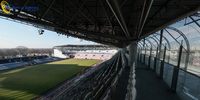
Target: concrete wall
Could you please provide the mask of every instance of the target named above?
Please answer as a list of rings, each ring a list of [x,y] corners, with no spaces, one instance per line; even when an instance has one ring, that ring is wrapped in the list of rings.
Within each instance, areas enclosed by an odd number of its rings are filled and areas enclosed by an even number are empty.
[[[54,57],[63,58],[69,58],[69,56],[63,54],[62,51],[58,50],[59,49],[54,49],[53,57],[54,55]]]
[[[65,58],[69,58],[69,55],[73,55],[75,57],[73,58],[82,59],[94,59],[107,60],[111,58],[117,51],[118,50],[90,50],[76,51],[72,51],[66,52],[65,50],[66,55],[65,53],[64,55],[62,51],[58,49],[54,49],[54,53],[53,55],[54,57]],[[74,53],[71,53],[72,52]]]
[[[113,55],[114,54],[108,53],[87,53],[81,52],[83,53],[77,53],[75,54],[75,58],[82,59],[95,59],[106,60],[110,59]]]

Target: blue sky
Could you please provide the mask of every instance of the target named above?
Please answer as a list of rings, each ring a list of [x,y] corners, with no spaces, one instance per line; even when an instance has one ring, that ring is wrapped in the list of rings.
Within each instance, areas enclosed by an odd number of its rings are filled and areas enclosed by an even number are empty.
[[[96,43],[88,41],[80,41],[80,39],[75,38],[71,37],[67,38],[67,37],[63,35],[59,35],[55,32],[50,31],[46,30],[45,31],[43,35],[39,35],[38,32],[38,28],[36,28],[32,26],[26,25],[19,23],[7,20],[0,18],[0,48],[14,48],[18,46],[25,46],[29,48],[51,48],[54,46],[58,45],[75,44],[96,44]]]

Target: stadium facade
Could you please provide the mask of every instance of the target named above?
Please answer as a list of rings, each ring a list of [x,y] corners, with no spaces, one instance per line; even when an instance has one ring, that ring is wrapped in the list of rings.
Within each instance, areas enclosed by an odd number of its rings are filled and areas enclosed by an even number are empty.
[[[86,59],[94,59],[107,60],[109,59],[118,51],[117,48],[109,46],[103,45],[60,45],[62,46],[57,46],[53,47],[54,54],[53,55],[54,57],[63,58],[69,58]]]

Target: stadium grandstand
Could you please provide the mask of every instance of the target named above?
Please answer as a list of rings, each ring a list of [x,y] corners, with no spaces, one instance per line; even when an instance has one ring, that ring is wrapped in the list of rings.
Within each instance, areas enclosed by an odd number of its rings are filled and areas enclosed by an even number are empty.
[[[39,64],[46,63],[54,61],[61,60],[60,58],[45,56],[30,56],[28,57],[19,57],[15,58],[3,59],[0,60],[0,70],[4,70],[11,69],[19,67],[30,66],[30,65]]]
[[[53,55],[54,57],[63,58],[68,58],[85,59],[92,59],[107,60],[111,58],[117,51],[117,48],[115,47],[103,45],[64,45],[60,46],[57,46],[53,47],[54,54]]]
[[[36,64],[39,64],[46,63],[54,61],[61,60],[61,58],[52,57],[51,55],[52,53],[52,49],[46,49],[42,48],[40,49],[35,49],[31,48],[31,49],[21,46],[18,46],[20,47],[9,49],[0,49],[0,70],[5,70],[12,69],[20,67],[28,66]]]
[[[12,58],[12,56],[2,57],[2,61],[0,75],[0,99],[5,100],[10,100],[14,99],[27,100],[31,99],[40,100],[200,100],[200,10],[200,0],[1,0],[0,18],[32,26],[37,28],[39,35],[44,36],[45,30],[51,31],[61,36],[72,37],[95,42],[103,45],[68,45],[54,46],[52,55],[41,55],[26,57],[22,54],[16,58]],[[18,65],[19,62],[21,66],[27,66],[27,67],[8,70],[6,66]],[[33,66],[26,65],[25,63],[33,64]],[[57,41],[55,38],[50,38],[53,40]]]

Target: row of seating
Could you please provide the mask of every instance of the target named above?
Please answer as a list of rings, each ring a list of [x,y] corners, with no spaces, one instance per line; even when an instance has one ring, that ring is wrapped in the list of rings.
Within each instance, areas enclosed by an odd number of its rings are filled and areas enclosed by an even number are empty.
[[[125,66],[125,61],[123,60],[126,60],[122,58],[124,58],[124,56],[121,52],[118,60],[115,66],[116,66],[115,70],[112,70],[111,73],[112,73],[110,77],[109,75],[109,79],[110,83],[108,86],[106,85],[104,85],[108,87],[104,88],[106,89],[104,94],[99,96],[101,96],[101,98],[96,98],[99,99],[107,99],[105,100],[113,99],[114,95],[115,97],[116,87],[117,85],[120,77],[121,77],[122,72],[123,72],[126,65]]]
[[[54,61],[61,60],[61,58],[49,57],[41,59],[35,59],[32,61],[36,64],[39,64],[46,63]]]
[[[57,58],[45,56],[42,57],[41,56],[37,57],[32,57],[31,60],[23,60],[26,58],[22,58],[23,59],[18,61],[18,59],[21,59],[19,58],[16,58],[17,60],[15,60],[12,62],[0,64],[0,70],[6,70],[15,68],[20,67],[32,65],[46,63],[58,60],[60,60],[60,58]]]
[[[83,80],[82,80],[75,86],[70,89],[59,96],[59,99],[66,99],[75,100],[79,99],[86,100],[97,100],[105,98],[111,98],[115,91],[116,85],[121,74],[124,68],[122,57],[123,56],[121,52],[118,52],[117,54],[113,56],[113,58],[105,62],[101,68],[93,73]]]
[[[18,57],[6,59],[0,59],[0,64],[11,63],[15,62],[19,62],[24,61],[25,62],[30,61],[34,59],[41,59],[49,57],[45,55],[43,56],[32,56],[22,57]]]
[[[106,69],[103,70],[105,71],[99,72],[95,78],[94,76],[92,83],[91,81],[92,87],[91,91],[86,94],[84,98],[86,100],[90,99],[94,100],[105,99],[109,99],[113,97],[111,96],[115,95],[115,92],[116,86],[118,82],[120,75],[121,77],[122,71],[123,71],[125,66],[124,63],[125,63],[122,58],[123,58],[124,54],[123,56],[121,52],[119,52],[116,56],[115,58],[114,56],[112,63],[108,65]]]
[[[0,64],[0,70],[5,70],[14,68],[22,66],[28,65],[28,62],[14,62],[12,63]]]

